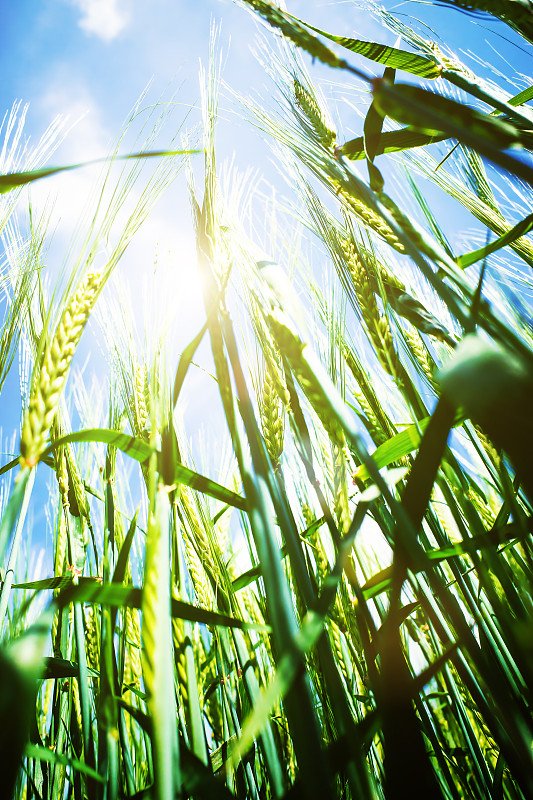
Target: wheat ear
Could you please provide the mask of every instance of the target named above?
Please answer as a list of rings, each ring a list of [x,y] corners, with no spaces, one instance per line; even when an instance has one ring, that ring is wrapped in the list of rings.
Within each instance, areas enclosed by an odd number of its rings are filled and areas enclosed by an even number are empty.
[[[262,396],[260,406],[260,414],[262,430],[267,450],[273,465],[274,470],[279,470],[281,457],[283,451],[284,439],[284,423],[283,414],[280,397],[276,389],[275,381],[267,365],[264,375]]]
[[[21,458],[23,465],[31,467],[36,465],[46,445],[57,410],[60,397],[63,390],[72,358],[93,306],[103,279],[100,274],[89,273],[86,277],[68,304],[62,316],[54,336],[44,352],[40,367],[38,378],[35,382],[28,409],[26,414],[21,437]]]
[[[328,125],[324,115],[316,99],[296,78],[294,81],[294,91],[296,102],[306,117],[315,135],[322,145],[330,149],[336,141],[336,134]]]

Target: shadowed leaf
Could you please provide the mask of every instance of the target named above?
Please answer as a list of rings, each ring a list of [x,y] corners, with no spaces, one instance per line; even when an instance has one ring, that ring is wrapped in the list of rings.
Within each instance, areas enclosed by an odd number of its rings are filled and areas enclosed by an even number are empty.
[[[80,602],[121,607],[142,608],[142,589],[135,587],[120,586],[115,584],[103,585],[99,582],[95,581],[72,585],[62,590],[55,601],[61,607],[74,602]],[[229,616],[197,607],[180,600],[172,599],[171,604],[171,612],[173,617],[184,619],[206,625],[221,626],[246,630],[254,630],[269,631],[270,627],[254,623],[247,623]]]
[[[438,131],[430,132],[424,132],[408,127],[398,130],[382,132],[376,147],[375,156],[386,153],[397,152],[409,149],[423,146],[442,141],[448,136]],[[341,148],[344,156],[351,160],[359,160],[365,157],[364,141],[364,137],[358,137],[345,143]]]

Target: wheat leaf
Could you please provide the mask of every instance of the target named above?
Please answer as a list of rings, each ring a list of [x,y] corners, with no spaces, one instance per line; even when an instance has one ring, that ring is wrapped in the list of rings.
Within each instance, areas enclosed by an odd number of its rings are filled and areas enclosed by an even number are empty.
[[[69,165],[54,167],[48,167],[24,172],[8,173],[0,176],[0,194],[8,192],[14,189],[44,178],[63,172],[69,171],[104,162],[109,160],[106,158],[99,158],[90,161]],[[201,152],[200,150],[183,150],[171,151],[159,150],[161,151],[141,152],[119,156],[115,156],[114,160],[122,160],[152,158],[154,157],[159,158],[167,156],[186,155],[190,155]]]
[[[439,77],[442,71],[442,67],[438,62],[427,57],[415,54],[389,46],[367,41],[330,34],[303,21],[291,15],[286,14],[301,24],[349,50],[385,66],[409,72],[419,77],[432,79]]]
[[[521,237],[530,232],[533,228],[533,213],[519,222],[510,230],[503,235],[499,237],[493,242],[485,246],[474,251],[459,257],[456,259],[458,266],[464,269],[479,261],[484,259],[492,253],[502,248],[515,242]]]
[[[144,440],[116,431],[105,429],[91,429],[89,430],[81,431],[59,438],[45,451],[44,456],[48,455],[63,444],[79,442],[100,442],[116,447],[142,464],[147,462],[152,452],[151,448]],[[173,468],[176,481],[199,491],[241,510],[246,510],[246,502],[244,498],[228,489],[178,463]]]

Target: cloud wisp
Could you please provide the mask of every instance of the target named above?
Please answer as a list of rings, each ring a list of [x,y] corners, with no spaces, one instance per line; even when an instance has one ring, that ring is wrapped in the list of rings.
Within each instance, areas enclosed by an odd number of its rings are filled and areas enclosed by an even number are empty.
[[[86,33],[97,37],[108,43],[117,37],[125,28],[129,21],[129,16],[119,4],[119,0],[71,0],[74,6],[78,8],[81,13],[79,27]]]

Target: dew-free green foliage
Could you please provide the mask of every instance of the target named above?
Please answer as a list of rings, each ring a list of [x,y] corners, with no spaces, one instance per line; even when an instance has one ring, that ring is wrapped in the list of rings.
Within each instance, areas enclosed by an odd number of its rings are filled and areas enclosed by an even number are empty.
[[[224,194],[217,174],[215,133],[220,77],[215,43],[208,75],[202,75],[204,185],[189,185],[206,313],[181,353],[167,352],[163,341],[140,357],[123,317],[114,332],[107,427],[73,425],[72,361],[88,320],[98,309],[103,288],[157,195],[198,148],[155,152],[149,143],[131,157],[100,229],[95,219],[63,295],[48,300],[39,272],[44,236],[32,222],[26,254],[6,272],[3,285],[9,301],[0,336],[0,388],[22,340],[34,364],[16,457],[0,467],[5,501],[0,527],[1,591],[0,697],[2,797],[27,798],[353,798],[521,799],[533,797],[533,529],[531,280],[532,86],[517,86],[514,96],[485,83],[440,49],[383,11],[381,21],[404,38],[395,48],[353,37],[352,29],[325,33],[266,0],[242,2],[285,38],[267,36],[262,58],[279,94],[276,113],[240,97],[240,113],[269,134],[293,195],[291,205],[260,212],[282,235],[257,241],[243,230],[231,192]],[[215,446],[202,462],[181,420],[184,398],[198,365],[208,374],[213,412],[223,420]],[[19,556],[31,532],[35,479],[44,473],[53,479],[48,512],[54,546],[45,576],[25,573]],[[92,267],[98,242],[115,226],[118,209],[145,155],[161,158],[103,271]],[[326,102],[302,51],[324,63],[364,112],[355,134],[343,135],[343,107]],[[7,199],[25,183],[58,171],[34,162],[5,169],[0,188]],[[528,39],[531,25],[519,2],[472,4],[497,15]],[[432,205],[436,186],[457,202],[452,231]],[[480,237],[465,247],[473,215],[484,226]],[[310,242],[320,250],[320,268],[313,270]],[[303,225],[306,236],[301,252],[293,246]],[[411,73],[411,83],[395,82],[402,69]]]

